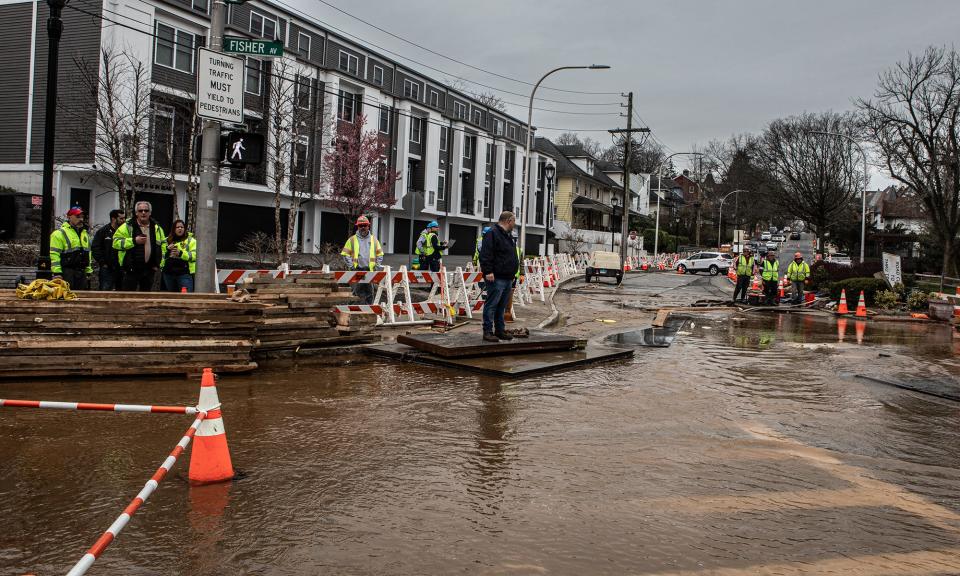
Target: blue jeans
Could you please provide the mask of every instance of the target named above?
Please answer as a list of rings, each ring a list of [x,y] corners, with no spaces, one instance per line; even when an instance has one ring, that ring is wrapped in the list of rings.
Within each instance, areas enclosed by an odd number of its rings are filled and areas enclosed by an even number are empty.
[[[486,282],[486,297],[483,309],[483,333],[502,332],[505,330],[504,314],[509,297],[513,287],[513,283],[512,279],[505,279],[497,278],[492,282]]]
[[[99,283],[99,291],[110,291],[119,290],[121,285],[121,271],[118,269],[113,269],[102,266],[100,266],[98,271]]]
[[[163,287],[166,291],[173,292],[180,292],[182,288],[186,288],[187,292],[194,292],[194,277],[189,274],[172,274],[164,272],[162,275],[164,287]]]

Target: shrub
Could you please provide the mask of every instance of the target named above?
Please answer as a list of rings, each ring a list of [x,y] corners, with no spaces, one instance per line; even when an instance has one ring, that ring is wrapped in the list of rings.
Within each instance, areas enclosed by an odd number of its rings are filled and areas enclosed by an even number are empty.
[[[882,290],[877,292],[874,298],[876,305],[881,308],[887,310],[895,308],[899,298],[899,296],[897,292],[890,290]]]
[[[882,272],[882,263],[872,261],[868,261],[864,263],[847,266],[821,260],[811,264],[811,286],[815,289],[824,287],[828,284],[854,278],[867,278],[872,276],[878,272]]]
[[[907,305],[912,310],[925,310],[928,308],[929,294],[923,291],[912,291],[907,299]]]
[[[849,306],[856,306],[860,291],[864,292],[867,305],[875,304],[875,297],[878,292],[886,290],[887,285],[886,281],[874,278],[850,278],[836,282],[830,283],[829,288],[832,300],[838,300],[842,290],[846,290]]]

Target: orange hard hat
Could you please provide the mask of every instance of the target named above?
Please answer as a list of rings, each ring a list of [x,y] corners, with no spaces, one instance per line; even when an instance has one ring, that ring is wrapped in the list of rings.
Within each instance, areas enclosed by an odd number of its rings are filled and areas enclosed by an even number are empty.
[[[803,256],[802,255],[800,252],[796,252],[794,255],[794,258],[801,258],[801,260]]]
[[[357,219],[355,223],[356,226],[365,225],[369,226],[370,222],[366,216],[362,215],[357,218]]]

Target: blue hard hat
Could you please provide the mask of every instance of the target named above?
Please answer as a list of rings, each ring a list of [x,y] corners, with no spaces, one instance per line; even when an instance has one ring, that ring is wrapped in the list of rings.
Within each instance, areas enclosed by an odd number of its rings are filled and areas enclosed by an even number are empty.
[[[437,221],[435,220],[433,220],[428,223],[427,227],[439,227],[439,225]]]
[[[491,230],[491,226],[484,226],[482,230],[482,234],[484,234],[484,235]]]

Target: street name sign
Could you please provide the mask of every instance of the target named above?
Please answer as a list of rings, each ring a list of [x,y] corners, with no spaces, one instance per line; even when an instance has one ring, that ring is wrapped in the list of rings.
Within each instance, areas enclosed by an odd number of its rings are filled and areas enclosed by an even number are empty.
[[[246,54],[271,57],[283,56],[283,44],[278,41],[271,41],[260,39],[250,39],[239,37],[225,36],[223,40],[223,48],[226,52]]]
[[[244,59],[220,53],[200,47],[198,57],[197,115],[206,119],[229,123],[239,124],[243,122],[243,101],[245,72],[244,67]]]

